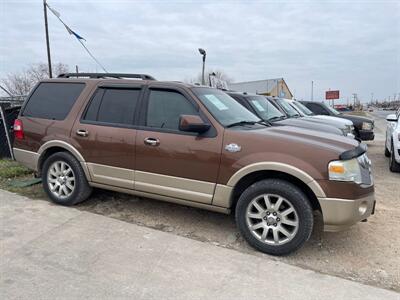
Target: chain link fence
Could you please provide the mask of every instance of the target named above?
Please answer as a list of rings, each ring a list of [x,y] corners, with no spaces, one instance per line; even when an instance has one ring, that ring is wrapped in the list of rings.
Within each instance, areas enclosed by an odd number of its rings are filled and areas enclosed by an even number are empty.
[[[26,97],[1,97],[0,100],[0,158],[13,158],[12,147],[14,135],[13,134],[13,127],[14,121],[18,116],[21,107]]]

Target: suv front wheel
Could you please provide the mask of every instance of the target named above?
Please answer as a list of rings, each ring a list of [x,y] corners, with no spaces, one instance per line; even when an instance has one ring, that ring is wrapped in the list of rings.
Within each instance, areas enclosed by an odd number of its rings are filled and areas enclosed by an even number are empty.
[[[313,227],[313,211],[307,198],[303,192],[296,186],[286,181],[278,179],[267,179],[255,183],[245,190],[239,199],[236,209],[236,220],[239,230],[250,245],[262,252],[273,255],[285,255],[294,252],[304,244],[310,237]]]
[[[92,190],[88,183],[84,172],[78,161],[70,154],[66,152],[58,152],[47,158],[43,165],[42,172],[42,179],[44,190],[52,201],[58,204],[63,205],[70,206],[86,200],[90,195]]]

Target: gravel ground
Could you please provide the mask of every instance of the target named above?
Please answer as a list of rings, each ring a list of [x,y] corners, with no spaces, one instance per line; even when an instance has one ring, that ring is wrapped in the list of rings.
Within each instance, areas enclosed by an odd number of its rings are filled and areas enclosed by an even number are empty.
[[[317,220],[315,229],[310,240],[301,250],[291,256],[278,258],[262,254],[250,248],[240,236],[236,228],[233,216],[229,216],[173,204],[100,190],[96,190],[89,200],[77,206],[77,208],[125,221],[153,228],[243,252],[315,270],[324,273],[338,276],[400,292],[400,236],[399,232],[400,216],[400,174],[391,173],[388,169],[388,162],[383,153],[385,120],[377,117],[376,124],[376,140],[368,143],[369,148],[368,153],[373,162],[377,201],[376,214],[369,218],[368,222],[358,224],[346,231],[337,233],[323,233],[320,216],[316,216]],[[30,188],[29,193],[34,192]],[[35,190],[41,187],[37,186]]]

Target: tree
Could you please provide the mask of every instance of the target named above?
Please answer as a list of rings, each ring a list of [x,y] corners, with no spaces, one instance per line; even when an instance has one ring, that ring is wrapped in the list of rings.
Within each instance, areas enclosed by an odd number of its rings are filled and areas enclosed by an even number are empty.
[[[206,85],[210,85],[209,76],[212,74],[217,77],[217,78],[227,82],[227,83],[231,83],[233,80],[233,78],[226,74],[224,71],[216,69],[217,70],[207,70],[205,73],[205,83]],[[200,72],[196,77],[187,79],[184,81],[193,84],[197,84],[202,82],[202,77],[201,79],[202,74]]]
[[[23,96],[28,94],[38,81],[48,78],[48,65],[44,63],[32,64],[28,69],[26,69],[20,72],[8,74],[6,78],[0,79],[0,81],[11,94],[17,96]],[[53,66],[53,73],[57,75],[64,73],[67,73],[69,69],[68,65],[62,63],[58,63]]]

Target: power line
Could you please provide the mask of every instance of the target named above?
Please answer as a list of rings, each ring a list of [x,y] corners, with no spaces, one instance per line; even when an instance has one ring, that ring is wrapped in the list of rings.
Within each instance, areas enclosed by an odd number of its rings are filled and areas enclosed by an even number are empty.
[[[82,40],[86,41],[84,38],[75,32],[62,20],[60,16],[61,16],[59,12],[49,6],[47,2],[44,0],[44,2],[46,6],[57,18],[64,26],[70,35],[74,35],[85,50],[89,55],[104,71],[104,72],[108,73],[108,72],[105,68],[99,61],[84,44],[82,41]]]

